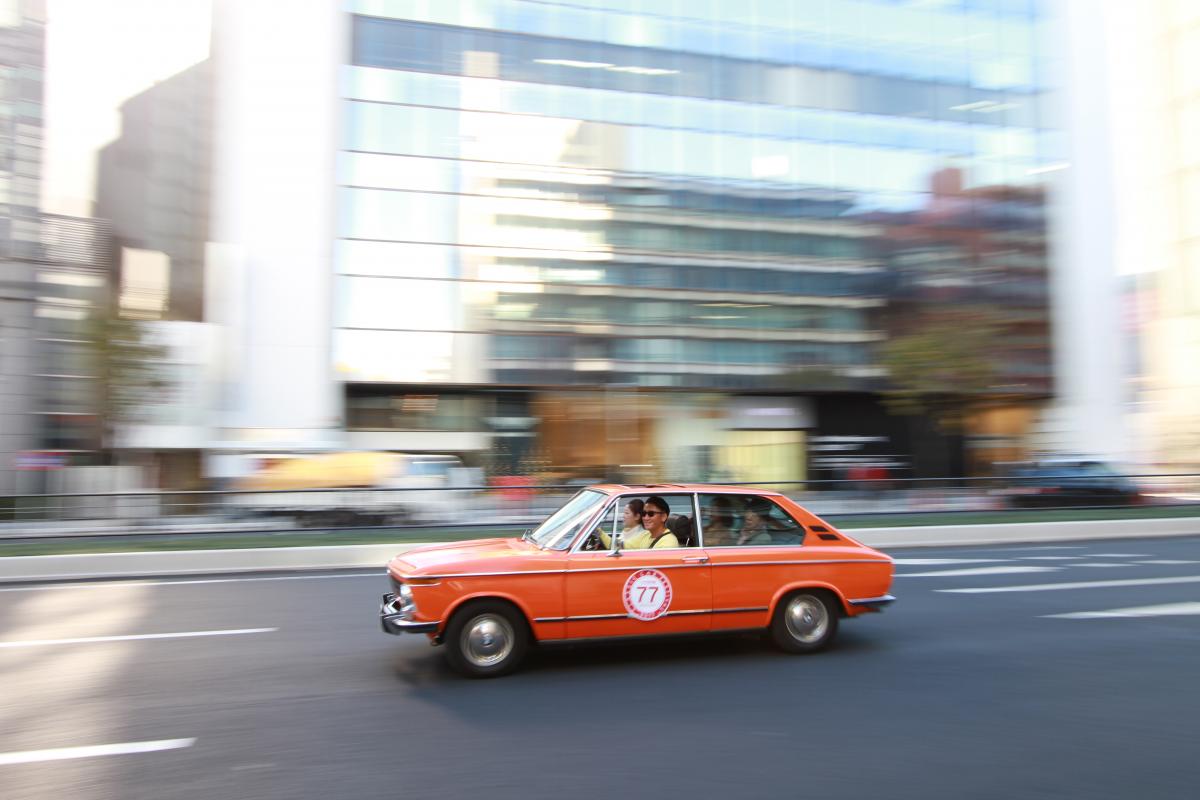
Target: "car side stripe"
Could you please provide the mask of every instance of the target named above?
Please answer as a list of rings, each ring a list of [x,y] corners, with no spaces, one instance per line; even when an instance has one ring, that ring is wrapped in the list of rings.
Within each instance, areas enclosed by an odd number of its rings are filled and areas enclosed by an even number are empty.
[[[603,614],[599,615],[584,615],[565,617],[546,617],[533,619],[534,623],[551,623],[624,619],[631,618],[626,614]],[[670,611],[663,616],[688,616],[702,614],[710,614],[747,613],[768,611],[768,607],[747,607],[743,608],[719,609],[718,610],[702,609]]]
[[[663,570],[668,569],[676,569],[747,566],[791,566],[837,564],[862,564],[891,565],[892,561],[881,559],[812,559],[806,560],[756,561],[723,562],[694,564],[640,565],[571,569],[487,572],[428,575],[402,575],[399,580],[440,580],[458,578],[537,575],[577,573],[614,572],[648,568]]]

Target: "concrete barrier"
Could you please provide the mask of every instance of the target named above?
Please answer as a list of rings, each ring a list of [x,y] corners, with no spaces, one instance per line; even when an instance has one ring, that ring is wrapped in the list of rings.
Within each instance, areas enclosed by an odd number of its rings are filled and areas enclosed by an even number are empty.
[[[382,569],[391,556],[420,545],[413,543],[336,546],[260,548],[0,557],[0,583],[267,572],[356,569]],[[1154,519],[857,529],[845,533],[866,544],[883,549],[910,547],[1039,543],[1130,538],[1200,535],[1200,518]]]

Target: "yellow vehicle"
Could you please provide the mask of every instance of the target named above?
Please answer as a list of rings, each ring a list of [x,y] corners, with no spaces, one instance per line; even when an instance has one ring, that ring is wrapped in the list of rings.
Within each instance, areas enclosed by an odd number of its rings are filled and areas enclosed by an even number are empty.
[[[293,518],[299,524],[307,526],[347,527],[357,525],[401,524],[412,521],[437,521],[450,512],[453,506],[450,489],[463,485],[462,462],[456,456],[376,452],[337,452],[315,455],[277,458],[235,484],[234,503],[247,512]]]

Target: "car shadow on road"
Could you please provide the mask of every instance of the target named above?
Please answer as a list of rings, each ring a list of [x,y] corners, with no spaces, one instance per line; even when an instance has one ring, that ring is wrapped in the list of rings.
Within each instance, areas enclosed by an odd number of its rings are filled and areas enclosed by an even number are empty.
[[[676,673],[682,663],[693,669],[726,673],[730,669],[777,665],[782,662],[823,662],[872,656],[888,645],[870,634],[841,631],[836,643],[824,652],[807,656],[788,655],[774,648],[765,634],[750,633],[688,635],[626,640],[546,644],[532,648],[526,660],[515,674],[498,680],[525,684],[524,676],[535,676],[540,681],[550,678],[590,678],[600,673],[609,678],[615,674],[644,675],[647,670]],[[395,677],[414,689],[474,681],[459,675],[450,668],[439,647],[398,656],[393,669]]]

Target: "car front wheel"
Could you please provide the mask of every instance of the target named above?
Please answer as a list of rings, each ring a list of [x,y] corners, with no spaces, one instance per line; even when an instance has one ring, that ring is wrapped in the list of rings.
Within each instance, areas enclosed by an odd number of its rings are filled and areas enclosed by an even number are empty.
[[[447,659],[455,670],[469,677],[480,678],[497,677],[514,671],[527,654],[530,638],[527,626],[520,613],[506,603],[495,601],[480,601],[466,606],[455,614],[448,626],[444,638]]]
[[[803,590],[792,594],[782,601],[776,611],[770,629],[772,639],[779,648],[789,653],[809,653],[821,650],[828,646],[836,635],[839,620],[837,607],[827,592],[816,590]]]

